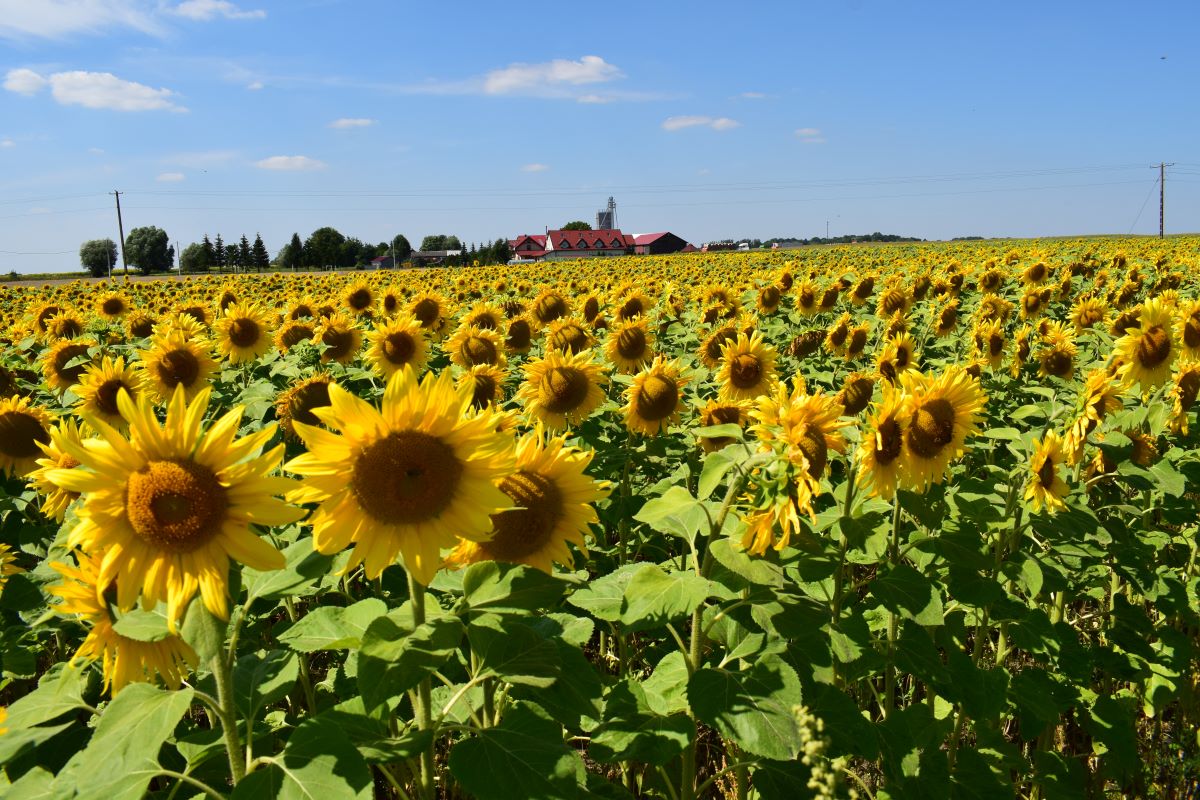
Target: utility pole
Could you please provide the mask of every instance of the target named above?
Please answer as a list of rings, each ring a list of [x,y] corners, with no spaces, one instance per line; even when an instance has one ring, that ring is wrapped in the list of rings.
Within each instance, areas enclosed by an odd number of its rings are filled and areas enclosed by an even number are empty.
[[[1159,227],[1159,238],[1164,239],[1164,216],[1165,194],[1164,182],[1165,178],[1165,167],[1174,166],[1174,163],[1165,163],[1161,162],[1157,167],[1159,170],[1160,204]]]
[[[123,224],[119,199],[120,191],[114,190],[113,194],[116,200],[116,207],[120,239],[120,249],[124,271],[124,279],[128,283],[128,267],[126,253],[125,239],[123,231]]]

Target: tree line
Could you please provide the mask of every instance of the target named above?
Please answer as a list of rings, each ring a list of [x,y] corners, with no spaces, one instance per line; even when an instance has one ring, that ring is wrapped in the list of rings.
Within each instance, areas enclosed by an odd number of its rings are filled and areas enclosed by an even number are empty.
[[[252,243],[244,233],[237,241],[226,242],[220,233],[212,239],[206,233],[201,241],[188,244],[179,255],[179,271],[187,273],[261,271],[272,269],[311,270],[363,268],[379,257],[394,259],[393,264],[402,265],[412,260],[414,251],[404,234],[398,234],[390,241],[371,244],[343,234],[333,227],[317,228],[304,240],[296,232],[272,259],[261,235],[257,234]],[[133,228],[126,237],[125,258],[130,267],[145,275],[169,271],[175,268],[175,251],[166,232],[154,226]],[[438,256],[436,262],[451,266],[503,264],[512,257],[507,239],[466,247],[456,235],[434,234],[423,237],[420,249],[422,253],[460,251],[457,255]],[[110,238],[85,241],[80,248],[80,264],[95,277],[105,277],[117,265],[119,257],[116,243]]]

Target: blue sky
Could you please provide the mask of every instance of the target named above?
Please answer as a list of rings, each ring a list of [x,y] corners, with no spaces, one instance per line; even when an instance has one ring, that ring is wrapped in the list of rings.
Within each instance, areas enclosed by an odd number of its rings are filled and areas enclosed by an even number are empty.
[[[182,245],[209,235],[261,234],[273,253],[291,236],[326,224],[370,242],[451,232],[470,242],[532,233],[576,219],[590,220],[611,193],[626,233],[671,230],[696,243],[718,238],[824,235],[881,231],[930,238],[1156,232],[1156,161],[1176,162],[1167,177],[1167,231],[1200,231],[1200,51],[1193,42],[1200,13],[1197,3],[608,3],[576,16],[565,3],[279,2],[244,0],[0,0],[0,272],[76,269],[80,241],[117,234],[110,190],[121,189],[126,228],[156,224]]]

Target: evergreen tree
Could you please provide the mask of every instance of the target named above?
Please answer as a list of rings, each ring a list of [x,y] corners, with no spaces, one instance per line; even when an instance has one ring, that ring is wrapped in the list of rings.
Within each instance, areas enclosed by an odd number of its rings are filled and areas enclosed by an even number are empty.
[[[230,244],[225,246],[225,265],[235,272],[239,271],[243,266],[240,261],[240,252],[237,244]]]
[[[286,259],[283,260],[283,264],[287,269],[294,270],[303,265],[303,245],[298,233],[294,233],[287,248]]]
[[[214,249],[214,258],[212,262],[213,266],[216,266],[219,272],[224,271],[228,264],[226,258],[226,250],[223,241],[222,236],[218,233],[213,245]]]
[[[256,233],[256,238],[252,247],[252,251],[253,263],[256,270],[261,271],[270,268],[270,259],[269,254],[261,238],[260,234]]]
[[[239,246],[239,265],[244,271],[254,266],[254,262],[249,241],[244,233],[240,239]]]
[[[201,256],[200,261],[203,265],[202,270],[207,271],[216,265],[216,259],[214,245],[210,240],[207,232],[203,238],[201,245]]]
[[[394,257],[397,262],[403,262],[410,258],[412,252],[412,248],[410,243],[404,235],[398,233],[392,241],[392,247],[394,251]]]

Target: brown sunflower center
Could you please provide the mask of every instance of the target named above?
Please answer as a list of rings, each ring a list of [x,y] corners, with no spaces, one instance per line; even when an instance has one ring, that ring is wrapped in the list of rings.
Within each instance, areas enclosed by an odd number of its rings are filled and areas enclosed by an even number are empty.
[[[1169,334],[1162,326],[1154,325],[1143,332],[1139,340],[1136,352],[1138,361],[1143,367],[1151,369],[1160,365],[1166,361],[1171,354],[1171,343]]]
[[[806,308],[811,308],[816,302],[815,289],[809,286],[804,286],[799,293],[798,300],[801,307]]]
[[[1183,340],[1186,346],[1190,349],[1200,348],[1200,320],[1193,316],[1186,319],[1183,329]]]
[[[765,309],[773,309],[778,306],[781,298],[781,294],[779,288],[773,285],[765,286],[760,292],[759,295],[760,306]]]
[[[911,357],[911,352],[907,346],[899,345],[896,349],[894,357],[895,363],[898,369],[902,370],[908,367]]]
[[[486,407],[494,401],[497,393],[497,384],[494,378],[488,374],[482,373],[474,376],[473,381],[472,406],[477,409],[482,409]]]
[[[727,328],[717,332],[710,336],[705,345],[705,355],[714,362],[718,361],[721,357],[723,347],[728,343],[736,340],[736,333],[731,329]]]
[[[677,382],[668,376],[655,374],[648,376],[637,393],[635,404],[635,410],[640,418],[654,422],[664,420],[675,411],[679,400],[679,388]]]
[[[423,327],[428,327],[437,320],[441,312],[441,308],[437,301],[431,298],[423,298],[416,301],[412,306],[411,310],[414,317],[421,322]]]
[[[589,335],[585,330],[576,324],[571,323],[563,326],[553,333],[550,339],[550,344],[553,348],[577,354],[589,345]]]
[[[200,361],[189,349],[174,349],[163,354],[155,365],[156,370],[160,380],[168,387],[174,389],[177,385],[182,385],[186,388],[190,387],[197,381],[200,371]]]
[[[868,377],[860,376],[847,381],[843,387],[840,398],[844,408],[844,415],[853,416],[864,410],[870,401],[875,383]]]
[[[560,297],[556,295],[548,295],[539,299],[535,304],[533,308],[534,313],[541,322],[545,323],[558,319],[567,314],[567,307],[565,301]]]
[[[229,327],[229,338],[233,345],[244,348],[253,346],[259,341],[261,334],[261,328],[255,320],[243,317],[234,320]]]
[[[522,470],[504,479],[499,487],[518,507],[492,515],[493,538],[479,546],[493,560],[513,563],[521,561],[536,553],[549,543],[564,512],[563,496],[553,480],[543,475]]]
[[[861,299],[866,299],[873,292],[874,286],[874,278],[866,278],[859,282],[854,289],[853,293],[856,298]]]
[[[906,440],[910,450],[920,458],[935,458],[945,446],[953,440],[955,413],[954,407],[946,398],[934,398],[923,403],[916,412],[906,435]]]
[[[281,340],[285,348],[290,348],[304,341],[307,341],[313,338],[314,333],[313,329],[309,326],[301,324],[294,324],[288,326],[282,333]]]
[[[371,292],[365,288],[360,288],[351,292],[347,297],[347,302],[350,307],[356,311],[360,311],[370,306],[373,300]]]
[[[317,425],[321,422],[311,410],[330,406],[329,383],[325,381],[315,381],[297,387],[289,399],[288,406],[288,412],[293,420],[309,425]]]
[[[191,552],[204,545],[219,533],[227,515],[228,501],[225,489],[210,469],[191,460],[174,459],[152,461],[129,476],[125,496],[125,508],[131,526],[137,535],[149,544],[177,553]]]
[[[138,338],[145,338],[151,335],[153,331],[153,320],[147,316],[134,321],[130,326],[130,331],[132,335]]]
[[[623,329],[618,336],[616,347],[622,358],[631,361],[643,360],[646,348],[646,337],[645,332],[640,326],[633,326]]]
[[[0,415],[0,452],[13,459],[26,459],[38,456],[41,452],[38,443],[48,444],[51,437],[36,417],[19,411],[10,411]]]
[[[744,390],[754,388],[759,384],[764,372],[762,363],[758,357],[750,353],[743,353],[735,356],[730,363],[730,381],[736,388]]]
[[[1189,369],[1180,375],[1178,383],[1178,394],[1179,404],[1182,411],[1186,411],[1190,409],[1195,402],[1200,389],[1200,371],[1193,369]]]
[[[393,314],[399,306],[399,298],[394,293],[389,293],[384,295],[382,303],[385,311],[389,314]]]
[[[849,328],[844,324],[840,324],[830,331],[828,338],[830,344],[835,348],[841,348],[849,335]]]
[[[527,321],[523,319],[515,319],[508,326],[506,342],[506,346],[517,351],[525,350],[530,347],[532,339],[532,331],[531,327]]]
[[[338,360],[349,356],[354,343],[353,332],[347,328],[336,326],[327,328],[322,335],[322,342],[329,347],[324,356],[328,359]]]
[[[1053,460],[1047,455],[1037,471],[1037,479],[1040,486],[1045,489],[1050,489],[1054,483],[1055,475],[1055,466]]]
[[[484,337],[470,336],[465,339],[460,348],[460,354],[469,365],[486,364],[495,364],[498,358],[496,348],[492,341]]]
[[[1069,352],[1056,348],[1048,351],[1041,360],[1041,365],[1046,374],[1058,377],[1065,377],[1071,374],[1073,366],[1073,360]]]
[[[903,310],[905,305],[906,299],[902,291],[888,291],[881,300],[881,308],[887,315],[891,315]]]
[[[298,320],[302,318],[314,318],[315,316],[313,309],[308,304],[300,303],[295,306],[289,315],[290,320]]]
[[[539,387],[539,401],[548,411],[558,414],[565,414],[579,407],[586,400],[590,386],[590,382],[586,373],[576,368],[567,366],[560,366],[549,369],[542,378]]]
[[[868,335],[866,329],[858,328],[851,333],[849,343],[847,349],[849,353],[854,354],[861,353],[866,345]]]
[[[53,320],[54,332],[59,338],[73,338],[82,333],[83,325],[79,319],[74,317],[64,317],[64,318]]]
[[[619,313],[619,319],[626,319],[641,315],[645,313],[644,305],[641,299],[637,297],[627,299],[621,307]]]
[[[439,438],[422,432],[409,430],[392,433],[365,447],[355,459],[352,471],[351,487],[361,507],[377,521],[393,525],[415,524],[434,519],[448,507],[456,494],[464,467],[451,446]]]
[[[498,330],[499,326],[499,321],[493,313],[484,311],[475,315],[470,320],[470,324],[480,328],[491,330]]]
[[[808,460],[808,473],[812,478],[819,479],[824,472],[828,458],[828,447],[824,435],[818,427],[811,425],[805,425],[796,445]]]
[[[957,310],[953,307],[949,307],[942,310],[939,315],[939,328],[944,330],[953,327],[957,321]]]
[[[197,322],[203,324],[207,323],[207,315],[205,309],[200,306],[192,305],[181,309],[181,314],[191,317]]]
[[[878,465],[887,466],[898,458],[902,450],[903,440],[899,423],[894,416],[889,416],[878,424],[875,437],[874,456]]]
[[[988,338],[988,351],[991,357],[997,357],[1002,354],[1004,347],[1004,335],[998,332],[992,332]]]
[[[120,379],[110,379],[99,386],[94,395],[94,402],[97,408],[103,413],[110,416],[119,416],[120,412],[117,400],[120,391],[123,387],[133,397],[133,391]]]
[[[387,335],[382,342],[381,350],[385,359],[390,363],[401,366],[410,362],[416,351],[416,344],[410,334],[404,331],[395,331]]]
[[[600,310],[599,300],[595,297],[591,295],[585,302],[582,312],[585,320],[590,322],[599,314]]]
[[[87,363],[81,363],[70,367],[66,366],[74,359],[80,356],[86,355],[88,348],[87,344],[73,344],[62,348],[55,354],[53,365],[53,371],[60,381],[68,385],[77,383],[85,370]]]

